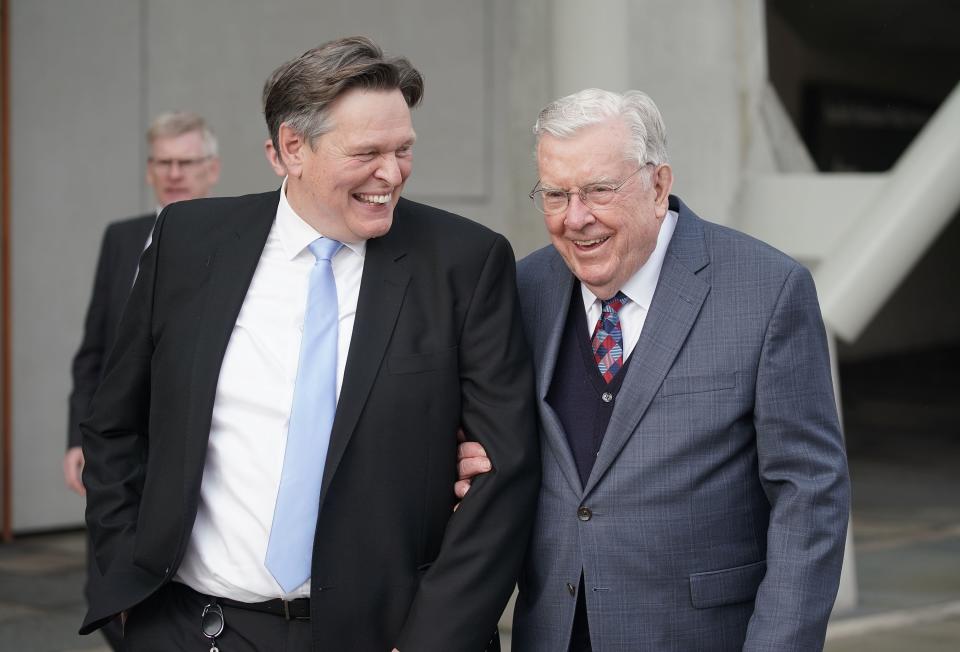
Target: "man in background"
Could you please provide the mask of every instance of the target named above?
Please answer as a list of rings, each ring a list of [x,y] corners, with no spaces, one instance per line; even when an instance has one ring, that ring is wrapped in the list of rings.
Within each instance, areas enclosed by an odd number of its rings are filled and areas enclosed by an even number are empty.
[[[73,387],[70,395],[66,453],[63,462],[65,484],[79,495],[86,495],[80,476],[84,465],[79,423],[87,414],[92,397],[98,386],[122,311],[137,273],[140,256],[150,242],[155,221],[160,210],[170,203],[207,196],[219,179],[220,163],[216,138],[202,117],[194,113],[177,111],[161,114],[151,124],[146,134],[149,151],[145,179],[153,190],[157,207],[154,212],[110,223],[105,231],[99,255],[93,289],[86,315],[83,338],[73,360],[72,369]],[[116,650],[120,635],[119,626],[110,626],[102,631]],[[88,582],[87,595],[92,588]]]

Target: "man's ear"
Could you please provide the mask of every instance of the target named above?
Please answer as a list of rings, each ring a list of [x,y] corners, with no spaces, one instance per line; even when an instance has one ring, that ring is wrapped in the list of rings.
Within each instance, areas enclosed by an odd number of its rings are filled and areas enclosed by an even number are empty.
[[[214,156],[209,162],[210,187],[217,184],[220,178],[221,168],[221,161],[219,156]]]
[[[296,132],[286,123],[281,123],[279,130],[278,137],[280,150],[278,154],[290,177],[300,178],[303,171],[303,166],[306,150],[310,148],[309,142],[302,136]]]
[[[673,182],[672,169],[669,164],[661,164],[655,168],[653,176],[653,188],[655,191],[655,211],[658,219],[664,218],[669,209],[669,197]]]

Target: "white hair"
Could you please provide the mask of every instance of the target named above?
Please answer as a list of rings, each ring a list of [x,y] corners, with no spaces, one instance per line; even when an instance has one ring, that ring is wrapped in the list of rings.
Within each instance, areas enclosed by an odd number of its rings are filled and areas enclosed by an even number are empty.
[[[648,95],[640,91],[627,91],[622,94],[594,88],[589,88],[556,100],[542,109],[533,128],[538,143],[544,133],[561,138],[571,138],[581,129],[601,123],[613,117],[621,117],[630,131],[633,142],[625,144],[627,159],[635,159],[640,166],[650,163],[658,165],[668,162],[665,127],[659,109]]]
[[[217,157],[218,153],[218,145],[217,140],[213,132],[202,116],[188,111],[170,111],[158,115],[151,124],[147,133],[147,141],[151,146],[158,138],[171,138],[198,131],[202,140],[205,156]]]

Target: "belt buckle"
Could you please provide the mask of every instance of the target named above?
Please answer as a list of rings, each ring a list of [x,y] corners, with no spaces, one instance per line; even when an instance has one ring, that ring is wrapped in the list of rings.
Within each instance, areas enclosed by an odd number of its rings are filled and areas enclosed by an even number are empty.
[[[290,611],[289,606],[289,601],[285,600],[282,600],[284,614],[285,620],[290,621],[291,619]]]

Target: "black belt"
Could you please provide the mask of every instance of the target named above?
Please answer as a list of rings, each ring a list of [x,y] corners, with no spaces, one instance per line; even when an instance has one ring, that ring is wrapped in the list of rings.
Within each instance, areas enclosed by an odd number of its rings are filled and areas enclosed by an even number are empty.
[[[290,601],[275,599],[261,602],[251,603],[242,602],[224,598],[215,598],[216,602],[224,606],[280,616],[288,620],[310,620],[310,598],[301,598]]]

